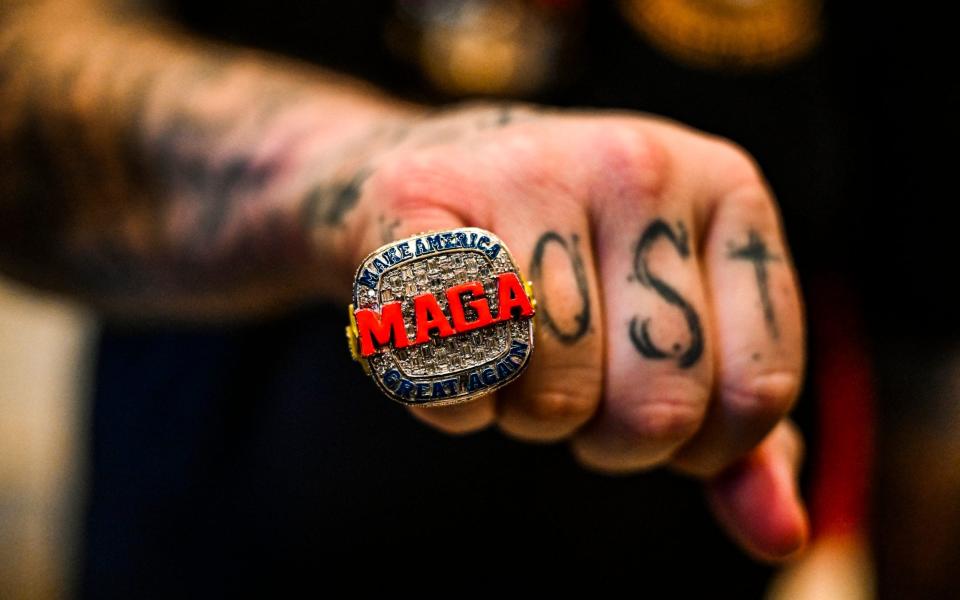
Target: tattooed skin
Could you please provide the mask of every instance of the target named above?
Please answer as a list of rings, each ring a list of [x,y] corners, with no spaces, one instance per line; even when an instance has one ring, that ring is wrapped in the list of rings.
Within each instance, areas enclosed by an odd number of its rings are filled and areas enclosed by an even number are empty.
[[[678,222],[676,230],[663,220],[659,219],[653,222],[644,230],[635,248],[633,278],[643,286],[652,290],[669,304],[678,308],[684,315],[689,331],[691,341],[685,351],[678,344],[668,351],[657,346],[651,338],[649,330],[650,318],[632,317],[629,328],[629,336],[638,352],[646,358],[655,360],[674,359],[681,368],[688,368],[696,364],[702,355],[704,348],[704,340],[700,317],[685,298],[680,295],[675,289],[650,271],[646,257],[647,253],[652,246],[662,238],[669,242],[683,259],[687,259],[690,253],[689,242],[686,229],[683,224]]]
[[[6,273],[33,284],[109,304],[112,298],[131,304],[192,302],[199,295],[242,295],[242,303],[255,304],[255,297],[292,293],[315,263],[357,204],[370,169],[363,167],[367,144],[376,147],[403,140],[396,127],[410,115],[353,82],[328,73],[260,53],[199,42],[141,16],[118,18],[111,4],[24,3],[21,13],[6,13],[8,1],[0,0],[0,173],[0,266]],[[313,148],[309,164],[294,153],[304,140]],[[292,164],[302,165],[303,174],[289,171]],[[311,277],[314,286],[325,285],[323,278]]]
[[[429,113],[387,98],[357,82],[311,66],[254,51],[195,40],[142,12],[126,13],[110,1],[15,2],[0,0],[0,221],[0,269],[24,281],[112,306],[111,299],[139,308],[151,303],[193,307],[201,297],[253,306],[259,297],[301,297],[305,284],[335,292],[352,269],[328,260],[342,255],[344,225],[359,206],[365,184],[376,171],[379,157],[398,151],[458,141],[536,117],[536,109],[511,103],[462,105]]]
[[[547,231],[538,240],[535,246],[530,271],[531,277],[536,284],[543,281],[543,263],[545,251],[551,243],[561,249],[571,265],[580,302],[580,310],[573,318],[573,325],[564,327],[556,321],[549,309],[549,299],[542,289],[538,293],[538,313],[539,321],[548,332],[564,344],[570,345],[574,344],[586,335],[590,328],[591,310],[588,282],[583,262],[578,246],[579,238],[575,233],[571,235],[570,242],[555,231]]]
[[[733,241],[728,244],[729,250],[728,257],[734,260],[743,260],[753,263],[765,323],[768,331],[774,339],[779,339],[779,329],[769,289],[769,282],[767,262],[779,261],[780,257],[770,253],[762,237],[755,231],[751,229],[748,233],[748,242],[743,246],[737,247]]]
[[[367,168],[362,168],[349,180],[330,183],[324,183],[317,186],[308,194],[303,205],[304,225],[310,229],[320,225],[334,226],[342,224],[344,217],[356,204],[360,197],[362,186],[372,172]]]
[[[380,215],[378,218],[378,225],[380,232],[380,239],[385,245],[396,240],[396,229],[401,225],[401,221],[398,219],[388,220],[385,215]]]

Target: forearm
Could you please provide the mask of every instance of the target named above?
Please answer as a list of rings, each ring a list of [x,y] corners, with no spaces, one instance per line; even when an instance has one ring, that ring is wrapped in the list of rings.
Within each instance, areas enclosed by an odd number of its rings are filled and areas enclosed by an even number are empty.
[[[356,202],[370,153],[411,110],[359,85],[310,68],[253,52],[198,42],[156,22],[117,14],[96,3],[61,2],[10,10],[0,23],[0,241],[0,265],[7,273],[41,286],[77,294],[109,307],[142,312],[208,314],[246,312],[324,294],[344,278],[345,265],[321,257],[337,256],[346,234],[341,226]]]

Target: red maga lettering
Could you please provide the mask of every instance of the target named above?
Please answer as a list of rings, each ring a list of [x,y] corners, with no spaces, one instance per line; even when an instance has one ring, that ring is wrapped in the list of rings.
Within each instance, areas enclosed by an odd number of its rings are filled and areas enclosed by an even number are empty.
[[[359,336],[361,355],[367,357],[377,353],[381,347],[390,345],[397,349],[428,342],[433,331],[443,338],[489,326],[515,318],[526,318],[534,315],[534,309],[518,276],[510,271],[497,276],[498,315],[493,316],[481,282],[472,281],[452,286],[445,293],[449,309],[450,319],[443,313],[435,296],[429,292],[413,297],[415,334],[413,342],[407,337],[400,301],[384,303],[380,312],[368,308],[357,310],[355,314]],[[467,320],[466,307],[470,308],[478,315],[472,320]]]

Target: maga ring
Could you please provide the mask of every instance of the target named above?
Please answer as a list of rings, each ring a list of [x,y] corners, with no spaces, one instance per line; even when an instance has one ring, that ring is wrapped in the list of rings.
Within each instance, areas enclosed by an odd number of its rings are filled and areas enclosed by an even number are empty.
[[[534,346],[533,319],[536,304],[530,282],[523,279],[515,262],[502,240],[490,232],[477,228],[462,228],[421,234],[386,244],[364,258],[355,275],[347,335],[351,353],[387,397],[410,406],[439,406],[466,402],[510,383],[520,375],[528,363]]]

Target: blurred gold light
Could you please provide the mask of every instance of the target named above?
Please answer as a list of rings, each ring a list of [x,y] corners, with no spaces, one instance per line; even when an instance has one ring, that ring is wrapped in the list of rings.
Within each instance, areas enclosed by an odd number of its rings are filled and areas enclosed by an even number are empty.
[[[741,69],[778,67],[799,59],[809,52],[820,39],[821,0],[621,0],[621,7],[626,17],[651,44],[674,59],[694,66]]]
[[[494,0],[483,2],[472,2],[454,18],[437,23],[424,31],[419,44],[419,59],[426,75],[438,88],[457,95],[524,95],[538,89],[548,77],[552,62],[553,34],[541,15],[526,3],[513,0]]]

